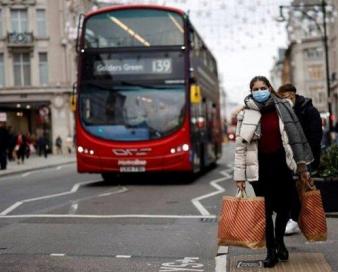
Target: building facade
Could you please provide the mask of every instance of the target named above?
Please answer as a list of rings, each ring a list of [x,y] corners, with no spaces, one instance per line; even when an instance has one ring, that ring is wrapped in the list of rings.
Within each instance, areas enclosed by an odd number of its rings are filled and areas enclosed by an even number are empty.
[[[326,70],[325,51],[323,39],[323,16],[320,7],[320,2],[308,0],[303,4],[318,4],[318,8],[308,7],[303,7],[303,13],[296,9],[290,10],[288,12],[287,31],[289,43],[283,62],[282,73],[282,83],[292,82],[297,88],[299,94],[312,98],[313,103],[324,116],[328,111],[328,101],[331,100],[332,111],[337,117],[338,97],[338,84],[337,80],[338,70],[337,64],[338,58],[337,54],[338,46],[338,23],[337,16],[338,0],[331,1],[326,8],[326,16],[328,44],[330,87],[330,99],[328,96],[328,91],[326,77]],[[300,1],[294,0],[291,5],[299,5]]]
[[[278,89],[282,84],[282,77],[283,67],[283,63],[285,56],[285,49],[280,48],[279,50],[278,48],[278,56],[274,59],[274,63],[273,67],[270,72],[270,76],[272,87],[273,85],[275,89]]]
[[[333,121],[337,122],[338,120],[338,0],[334,0],[332,1],[333,7],[333,11],[334,19],[330,21],[329,28],[330,37],[330,41],[329,45],[330,47],[329,54],[331,77],[331,93],[332,111],[335,115],[335,120]]]
[[[51,145],[59,134],[65,143],[66,138],[73,138],[74,132],[74,118],[71,110],[70,99],[73,84],[76,80],[76,56],[74,48],[76,36],[76,26],[78,13],[85,10],[90,5],[90,1],[52,0],[0,0],[0,112],[6,113],[7,119],[7,125],[11,127],[14,133],[28,133],[37,138],[43,135],[47,136]]]

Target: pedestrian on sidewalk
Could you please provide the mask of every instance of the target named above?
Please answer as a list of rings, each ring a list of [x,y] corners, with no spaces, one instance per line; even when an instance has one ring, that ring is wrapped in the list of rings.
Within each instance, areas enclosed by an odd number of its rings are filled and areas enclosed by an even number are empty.
[[[15,156],[14,152],[16,143],[16,136],[11,126],[8,126],[8,133],[9,137],[8,140],[8,160],[11,161],[15,161]]]
[[[49,151],[50,146],[49,143],[48,137],[45,133],[42,137],[41,144],[42,150],[45,158],[47,159]]]
[[[28,147],[27,146],[26,136],[20,131],[17,136],[16,143],[16,145],[15,149],[17,157],[17,163],[20,164],[20,161],[23,165],[25,158],[25,157],[27,150]]]
[[[265,229],[266,238],[267,256],[263,262],[264,267],[274,267],[279,260],[288,261],[289,254],[284,242],[285,227],[289,218],[292,201],[292,194],[297,190],[293,177],[293,172],[308,180],[309,176],[306,165],[313,161],[313,156],[305,135],[289,101],[281,99],[265,76],[255,76],[250,83],[250,94],[244,99],[245,107],[237,116],[236,142],[234,172],[234,179],[239,190],[244,190],[246,181],[250,182],[257,196],[263,196],[265,201],[266,231]],[[276,213],[275,225],[272,217],[273,211]]]
[[[291,84],[285,84],[280,86],[278,90],[278,94],[284,99],[288,99],[292,102],[294,110],[299,120],[312,151],[314,157],[314,161],[309,166],[309,170],[312,175],[316,175],[320,161],[321,149],[321,142],[323,134],[321,118],[319,112],[313,105],[311,99],[297,94],[297,90],[295,86]],[[300,202],[298,194],[294,194],[294,198],[289,221],[288,222],[286,228],[285,234],[287,235],[296,233],[300,232],[298,224],[298,220],[300,212]]]
[[[6,127],[6,123],[2,121],[0,121],[0,170],[5,170],[7,167],[7,153],[9,141],[9,136],[8,131]]]
[[[61,135],[58,135],[55,141],[56,150],[56,154],[63,154],[62,149],[62,140],[60,136]]]

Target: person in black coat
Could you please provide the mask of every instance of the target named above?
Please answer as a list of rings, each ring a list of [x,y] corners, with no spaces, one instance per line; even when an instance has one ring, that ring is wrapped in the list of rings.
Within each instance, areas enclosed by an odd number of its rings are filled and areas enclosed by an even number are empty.
[[[0,122],[0,170],[5,170],[7,167],[7,153],[9,141],[9,136],[8,131],[5,125],[5,122]]]
[[[310,166],[310,171],[314,174],[317,170],[320,162],[321,148],[321,143],[323,134],[322,127],[322,123],[320,115],[317,109],[313,105],[311,99],[300,95],[296,95],[297,89],[291,84],[285,84],[278,89],[278,93],[284,98],[288,98],[293,102],[294,106],[294,110],[302,126],[305,135],[308,141],[311,148],[313,154],[314,160]],[[299,232],[299,228],[297,223],[299,215],[300,209],[300,204],[299,199],[297,193],[293,197],[293,208],[290,215],[291,218],[288,223],[286,227],[286,234],[290,234]]]
[[[311,169],[311,172],[315,172],[318,168],[320,162],[321,146],[321,142],[323,134],[322,128],[322,124],[320,115],[317,109],[312,105],[312,99],[296,94],[296,88],[291,84],[286,84],[279,87],[278,93],[284,98],[289,98],[293,102],[294,106],[294,110],[301,124],[304,131],[306,137],[310,145],[314,158],[314,162],[310,165]]]

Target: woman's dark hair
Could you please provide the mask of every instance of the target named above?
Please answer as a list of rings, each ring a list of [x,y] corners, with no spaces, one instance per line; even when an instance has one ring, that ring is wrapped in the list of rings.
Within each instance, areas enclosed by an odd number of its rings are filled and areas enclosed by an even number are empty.
[[[280,97],[280,95],[278,95],[272,86],[269,80],[264,76],[255,76],[250,82],[250,90],[252,90],[252,88],[255,82],[260,81],[264,82],[271,90],[272,93],[277,96]]]

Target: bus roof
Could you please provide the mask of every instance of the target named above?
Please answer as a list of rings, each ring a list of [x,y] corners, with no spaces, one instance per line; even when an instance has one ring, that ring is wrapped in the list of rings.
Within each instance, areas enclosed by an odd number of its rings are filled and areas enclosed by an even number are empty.
[[[177,13],[183,16],[185,13],[184,11],[176,8],[158,5],[150,4],[130,4],[128,5],[118,5],[110,6],[102,8],[92,11],[87,12],[85,15],[85,17],[89,17],[94,15],[106,12],[118,10],[135,9],[156,9],[158,10],[169,11]]]

